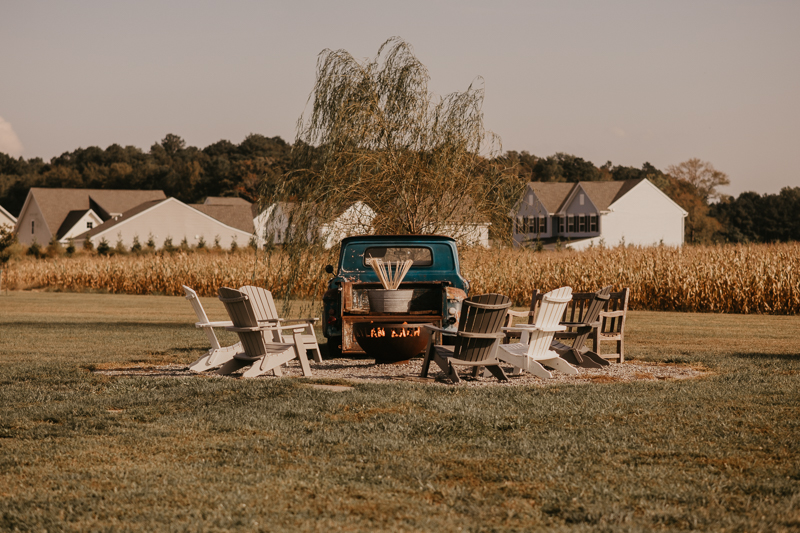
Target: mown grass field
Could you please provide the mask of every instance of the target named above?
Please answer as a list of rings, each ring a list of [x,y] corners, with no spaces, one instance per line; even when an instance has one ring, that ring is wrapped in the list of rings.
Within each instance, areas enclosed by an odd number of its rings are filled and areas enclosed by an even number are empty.
[[[189,325],[195,320],[189,305],[180,297],[9,291],[0,298],[0,530],[262,531],[516,531],[652,530],[795,531],[800,527],[800,316],[733,315],[635,311],[628,318],[628,354],[630,359],[704,366],[711,374],[696,380],[529,387],[433,387],[415,383],[357,384],[348,393],[312,389],[304,379],[167,378],[107,376],[88,371],[94,367],[192,362],[206,347],[203,334]],[[212,319],[223,318],[219,301],[203,299]]]

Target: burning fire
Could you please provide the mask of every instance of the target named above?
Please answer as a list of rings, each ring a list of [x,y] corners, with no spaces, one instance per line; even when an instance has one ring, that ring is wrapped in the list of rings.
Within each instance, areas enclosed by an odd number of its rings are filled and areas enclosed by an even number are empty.
[[[420,337],[420,328],[416,328],[412,330],[404,328],[398,329],[394,329],[390,328],[389,330],[391,338]],[[386,337],[386,328],[378,327],[371,329],[366,337],[375,338]]]

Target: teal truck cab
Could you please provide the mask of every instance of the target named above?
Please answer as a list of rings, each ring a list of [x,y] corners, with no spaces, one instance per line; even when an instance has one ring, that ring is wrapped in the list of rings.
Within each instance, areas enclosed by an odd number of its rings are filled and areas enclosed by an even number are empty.
[[[323,298],[324,309],[323,334],[327,338],[329,353],[363,353],[353,334],[353,324],[361,322],[422,324],[433,324],[456,333],[462,303],[469,291],[469,282],[460,275],[459,259],[455,240],[447,236],[428,235],[373,236],[351,236],[342,240],[337,272],[329,282]],[[393,262],[412,259],[414,262],[401,284],[400,289],[414,289],[408,313],[377,313],[370,310],[367,290],[383,288],[369,262],[372,257]],[[335,269],[329,264],[326,272],[333,274]]]

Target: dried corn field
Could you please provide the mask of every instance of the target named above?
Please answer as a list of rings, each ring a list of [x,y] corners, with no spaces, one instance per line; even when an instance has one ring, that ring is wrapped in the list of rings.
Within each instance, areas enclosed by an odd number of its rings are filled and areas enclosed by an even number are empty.
[[[630,308],[636,309],[737,313],[795,314],[800,312],[800,243],[789,244],[667,247],[642,248],[634,247],[597,248],[581,252],[535,252],[528,250],[484,249],[464,249],[461,256],[462,274],[471,281],[471,293],[496,292],[508,295],[519,305],[527,305],[532,288],[547,290],[565,285],[572,286],[575,291],[589,291],[608,284],[631,288]],[[182,283],[193,287],[202,295],[214,295],[221,286],[235,287],[253,283],[267,287],[278,297],[319,300],[329,275],[324,273],[324,265],[335,262],[330,253],[307,252],[293,258],[278,250],[270,254],[188,254],[99,257],[84,256],[20,262],[8,266],[4,274],[3,286],[17,289],[48,288],[71,291],[104,290],[115,293],[180,295]]]

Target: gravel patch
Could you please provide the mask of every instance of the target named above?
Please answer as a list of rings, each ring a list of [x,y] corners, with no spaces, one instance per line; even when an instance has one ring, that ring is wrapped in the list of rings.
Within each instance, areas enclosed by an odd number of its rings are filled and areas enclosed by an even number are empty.
[[[545,380],[528,373],[512,375],[512,366],[503,367],[509,378],[509,382],[500,382],[493,377],[466,377],[467,370],[459,372],[463,382],[459,386],[475,387],[492,386],[546,386],[565,383],[580,384],[692,379],[709,374],[705,369],[686,365],[632,361],[621,363],[613,363],[602,369],[579,369],[579,375],[570,375],[552,370],[553,377]],[[438,386],[453,386],[435,364],[431,362],[429,378],[420,378],[422,359],[418,358],[401,365],[377,365],[370,359],[336,359],[316,363],[311,360],[312,379],[344,381],[356,383],[361,382],[385,383],[395,381],[422,383]],[[191,377],[224,379],[237,378],[241,375],[217,376],[211,372],[197,374],[180,365],[153,366],[141,365],[121,368],[101,368],[93,371],[106,375],[120,376],[173,377]],[[283,371],[283,377],[303,377],[299,362],[294,360]],[[271,373],[254,379],[276,379]]]

